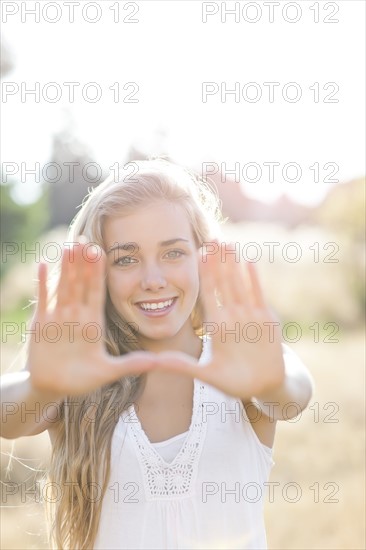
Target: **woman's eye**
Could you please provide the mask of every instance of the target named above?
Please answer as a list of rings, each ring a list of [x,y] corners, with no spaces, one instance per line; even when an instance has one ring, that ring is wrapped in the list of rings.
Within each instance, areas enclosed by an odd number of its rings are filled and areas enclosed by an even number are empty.
[[[119,258],[114,261],[114,264],[120,266],[126,266],[131,265],[137,261],[135,257],[129,256],[124,256]],[[166,253],[166,257],[168,257],[168,259],[176,259],[186,254],[183,251],[179,250],[173,250]]]
[[[170,251],[166,254],[172,259],[174,259],[182,256],[183,254],[184,256],[184,252],[179,250],[172,250],[174,251]]]
[[[129,265],[135,262],[131,261],[136,259],[130,256],[125,256],[118,259],[114,262],[117,265]]]

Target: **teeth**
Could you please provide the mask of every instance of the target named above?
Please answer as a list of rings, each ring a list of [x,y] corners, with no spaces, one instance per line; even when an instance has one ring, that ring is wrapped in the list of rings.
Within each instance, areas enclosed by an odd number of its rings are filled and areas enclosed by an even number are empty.
[[[173,303],[173,299],[171,299],[169,300],[164,302],[154,303],[143,303],[139,304],[140,306],[141,307],[146,310],[152,310],[161,309],[165,308],[169,306]]]

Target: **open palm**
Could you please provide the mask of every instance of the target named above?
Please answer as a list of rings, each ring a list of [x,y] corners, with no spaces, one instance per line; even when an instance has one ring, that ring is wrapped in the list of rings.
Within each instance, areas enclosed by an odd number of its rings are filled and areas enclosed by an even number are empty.
[[[35,389],[59,396],[83,394],[92,391],[101,386],[129,374],[137,374],[152,368],[156,361],[153,355],[147,352],[133,352],[116,358],[107,353],[104,343],[105,266],[105,254],[99,247],[91,247],[81,238],[80,243],[71,249],[64,249],[63,253],[60,280],[58,284],[56,305],[51,311],[48,305],[46,278],[47,280],[46,264],[39,264],[39,281],[38,304],[32,324],[32,332],[29,347],[28,366],[32,383]]]
[[[209,363],[198,366],[197,361],[183,353],[164,352],[159,354],[159,363],[161,368],[175,370],[200,379],[230,395],[244,399],[267,391],[279,385],[284,380],[284,364],[280,333],[275,319],[264,301],[256,271],[252,263],[247,263],[247,269],[243,269],[242,263],[235,261],[235,254],[221,255],[218,242],[216,254],[205,255],[200,252],[200,290],[205,312],[205,327],[212,340],[212,355]],[[235,250],[235,243],[230,243],[226,250]],[[214,292],[218,293],[220,304],[218,302]]]

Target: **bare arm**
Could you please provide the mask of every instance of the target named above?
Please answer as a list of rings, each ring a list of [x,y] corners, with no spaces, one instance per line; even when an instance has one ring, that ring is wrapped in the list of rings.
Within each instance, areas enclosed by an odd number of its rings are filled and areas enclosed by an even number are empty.
[[[59,413],[59,405],[61,402],[61,397],[57,394],[42,392],[36,390],[32,385],[29,370],[24,370],[17,372],[3,375],[0,380],[2,401],[1,408],[0,436],[9,439],[14,439],[19,437],[39,434],[45,430],[54,426],[58,419]]]
[[[297,416],[300,412],[306,408],[312,396],[314,388],[314,382],[309,372],[298,356],[286,345],[282,344],[285,367],[285,375],[282,383],[276,388],[268,392],[257,395],[252,400],[258,403],[259,407],[265,415],[269,417],[273,420],[288,420]]]

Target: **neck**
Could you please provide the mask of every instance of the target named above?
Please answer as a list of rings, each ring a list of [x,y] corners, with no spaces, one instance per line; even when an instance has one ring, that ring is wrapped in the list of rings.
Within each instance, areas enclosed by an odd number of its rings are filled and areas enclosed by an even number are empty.
[[[183,352],[197,359],[200,357],[202,350],[202,340],[195,333],[193,329],[186,334],[182,333],[178,334],[171,338],[162,340],[145,339],[144,337],[139,337],[139,342],[144,350],[156,353],[167,351],[178,351]]]
[[[168,393],[173,399],[178,398],[184,388],[193,387],[193,382],[191,378],[181,373],[168,372],[164,371],[154,370],[144,374],[144,379],[135,398],[135,402],[142,401],[149,402],[150,398],[155,402],[156,396],[160,396],[161,399],[165,398]],[[192,339],[172,342],[171,345],[167,344],[163,346],[149,346],[148,350],[156,352],[163,351],[180,351],[186,353],[198,360],[203,350],[203,341],[197,335]]]

